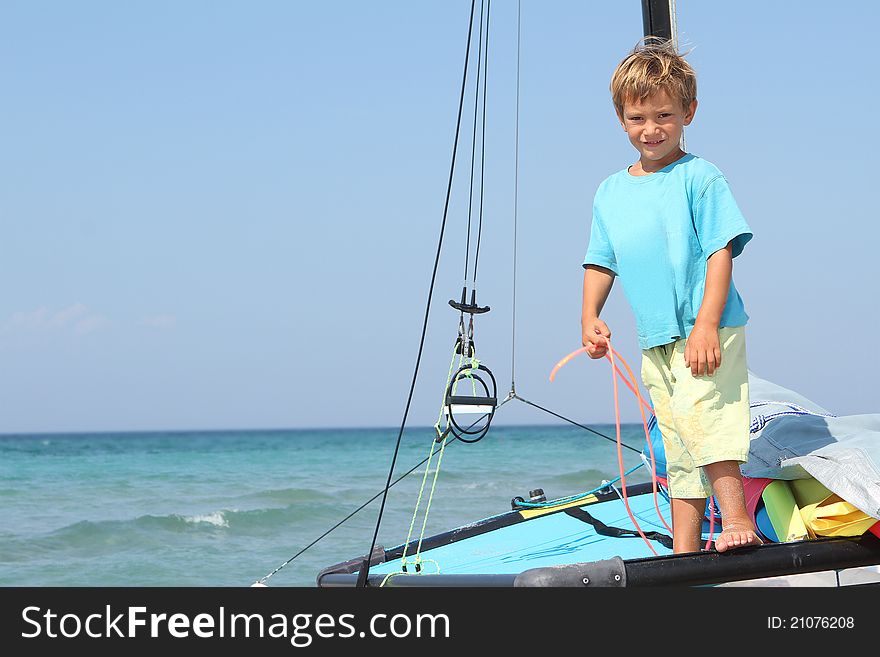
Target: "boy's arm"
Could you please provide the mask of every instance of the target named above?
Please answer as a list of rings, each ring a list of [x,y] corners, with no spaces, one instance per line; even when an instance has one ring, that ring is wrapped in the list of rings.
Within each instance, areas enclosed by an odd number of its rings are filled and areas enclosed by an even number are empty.
[[[582,344],[587,348],[587,352],[590,357],[595,359],[604,357],[607,350],[607,343],[600,335],[610,339],[611,333],[604,321],[599,319],[599,315],[608,297],[614,281],[615,275],[611,270],[600,266],[591,264],[585,267],[583,290],[582,315]]]
[[[692,330],[685,346],[685,363],[691,370],[694,376],[706,374],[711,376],[721,364],[721,354],[718,329],[729,291],[732,274],[732,241],[708,257],[704,296]]]

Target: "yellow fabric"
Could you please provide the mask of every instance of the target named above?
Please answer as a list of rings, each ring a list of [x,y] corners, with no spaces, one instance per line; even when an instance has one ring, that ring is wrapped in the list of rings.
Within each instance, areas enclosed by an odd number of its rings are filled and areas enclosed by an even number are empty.
[[[806,478],[787,481],[797,503],[801,507],[805,507],[811,504],[817,503],[829,497],[832,493],[822,484],[817,480],[813,478]]]
[[[774,480],[767,485],[762,494],[763,501],[772,525],[780,542],[788,542],[807,539],[808,535],[808,530],[802,517],[799,507],[787,481],[783,480]]]
[[[548,506],[536,507],[520,510],[520,515],[525,519],[529,519],[557,511],[567,508],[595,503],[598,499],[595,495],[591,494],[579,499],[571,502]]]
[[[858,536],[866,532],[878,519],[868,515],[830,491],[814,478],[788,481],[800,509],[800,514],[810,537],[815,538],[819,536]]]

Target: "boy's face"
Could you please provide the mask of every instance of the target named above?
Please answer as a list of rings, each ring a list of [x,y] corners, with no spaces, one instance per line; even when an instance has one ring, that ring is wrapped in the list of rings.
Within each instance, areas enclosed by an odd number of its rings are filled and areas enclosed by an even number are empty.
[[[683,153],[679,146],[684,127],[690,124],[696,111],[697,101],[693,101],[688,108],[684,108],[679,101],[670,97],[666,91],[662,89],[643,100],[628,100],[624,103],[623,116],[618,117],[632,144],[639,151],[642,168],[647,172],[659,170],[678,159]]]

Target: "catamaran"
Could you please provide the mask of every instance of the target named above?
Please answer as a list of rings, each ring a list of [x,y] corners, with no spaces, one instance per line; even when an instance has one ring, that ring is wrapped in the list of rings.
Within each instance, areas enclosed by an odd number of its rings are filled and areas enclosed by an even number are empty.
[[[751,445],[748,462],[742,466],[747,504],[765,545],[718,552],[712,548],[712,539],[720,530],[722,518],[710,498],[703,525],[704,550],[673,555],[661,435],[648,404],[643,402],[645,441],[640,460],[651,475],[650,483],[626,484],[622,463],[620,476],[594,489],[548,501],[540,488],[512,499],[511,508],[432,536],[413,536],[416,514],[408,536],[389,549],[375,544],[418,372],[443,237],[461,132],[465,129],[464,107],[468,82],[475,79],[471,165],[477,160],[477,123],[486,119],[485,88],[491,0],[481,0],[479,12],[473,0],[471,10],[456,133],[446,203],[416,366],[371,545],[364,555],[325,568],[316,575],[317,587],[446,586],[507,587],[511,586],[634,587],[669,585],[782,585],[839,586],[880,583],[880,414],[838,416],[796,393],[750,373]],[[512,381],[507,397],[499,402],[496,379],[490,369],[476,358],[474,319],[490,309],[476,300],[476,277],[481,219],[480,213],[472,278],[468,278],[470,252],[466,252],[465,283],[460,296],[448,303],[460,316],[454,351],[459,367],[450,367],[441,415],[425,466],[422,492],[433,490],[440,467],[429,477],[431,462],[452,441],[477,442],[488,434],[493,418],[503,405],[517,400],[591,431],[595,431],[518,395]],[[641,0],[644,36],[677,42],[674,0]],[[611,359],[618,376],[639,397],[635,377]],[[475,74],[469,75],[471,50],[477,50]],[[468,212],[468,246],[470,250],[471,216]],[[277,569],[256,583],[262,586]],[[519,89],[517,82],[517,135]]]

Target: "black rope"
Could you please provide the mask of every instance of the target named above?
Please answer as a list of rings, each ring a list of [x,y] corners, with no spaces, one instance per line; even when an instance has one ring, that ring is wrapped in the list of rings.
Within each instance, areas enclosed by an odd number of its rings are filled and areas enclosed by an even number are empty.
[[[479,86],[481,75],[481,68],[480,63],[482,59],[483,46],[482,42],[483,34],[483,23],[484,7],[481,0],[481,9],[478,42],[477,67],[474,97],[474,113],[470,165],[470,171],[468,205],[464,278],[464,287],[462,303],[467,302],[464,296],[469,278],[469,263],[470,241],[472,226],[473,192],[474,186],[474,172],[476,160],[477,121],[479,104]]]
[[[616,538],[639,537],[642,535],[638,531],[634,530],[616,527],[607,525],[593,516],[583,508],[575,507],[576,508],[566,509],[564,513],[572,517],[587,523],[593,526],[597,534]],[[645,538],[658,541],[665,547],[669,549],[673,549],[673,538],[666,534],[656,531],[644,532]]]
[[[473,289],[475,294],[476,289],[478,262],[480,250],[483,218],[484,198],[485,147],[486,137],[486,119],[487,97],[488,63],[490,18],[491,0],[488,0],[486,14],[486,38],[485,49],[483,55],[483,68],[484,72],[483,79],[482,108],[481,147],[480,196],[479,215],[476,250],[475,255],[473,277]]]
[[[473,24],[474,9],[476,0],[472,0],[466,52],[452,157],[442,221],[426,306],[418,352],[411,384],[404,413],[395,447],[371,545],[358,578],[357,587],[366,587],[370,558],[375,547],[393,473],[415,388],[426,335],[431,304],[437,273],[447,219],[457,151],[464,103],[469,55]]]
[[[515,398],[525,403],[548,413],[567,422],[591,432],[603,438],[612,442],[617,443],[617,439],[605,435],[593,429],[568,418],[514,394],[510,398]],[[634,452],[641,454],[641,450],[622,443],[621,446]]]

